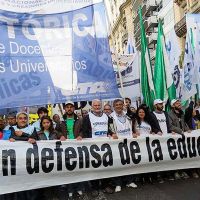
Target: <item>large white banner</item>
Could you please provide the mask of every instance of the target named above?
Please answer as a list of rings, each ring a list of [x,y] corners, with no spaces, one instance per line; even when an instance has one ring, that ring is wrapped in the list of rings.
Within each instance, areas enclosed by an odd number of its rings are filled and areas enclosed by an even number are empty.
[[[160,136],[150,135],[149,137],[141,136],[136,139],[124,139],[115,140],[107,138],[98,140],[88,139],[81,141],[72,140],[63,142],[59,141],[41,141],[34,145],[24,142],[16,142],[12,143],[7,141],[0,141],[0,194],[45,187],[83,181],[131,174],[136,174],[150,172],[190,168],[200,168],[200,131],[194,131],[184,136],[178,135],[170,135]]]

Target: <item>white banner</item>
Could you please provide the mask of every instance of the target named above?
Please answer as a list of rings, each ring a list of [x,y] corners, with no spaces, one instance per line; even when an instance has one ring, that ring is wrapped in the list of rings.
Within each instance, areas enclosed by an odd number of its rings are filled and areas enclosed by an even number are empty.
[[[62,142],[58,141],[40,141],[33,145],[26,142],[16,142],[12,143],[7,141],[0,141],[0,194],[26,190],[70,183],[103,178],[112,177],[130,174],[135,174],[159,171],[171,170],[189,168],[200,168],[200,131],[198,130],[184,136],[178,135],[169,135],[162,136],[150,135],[149,137],[141,136],[136,139],[124,139],[115,140],[107,138],[98,140],[88,139],[82,141],[70,140]]]
[[[128,97],[134,101],[136,101],[138,97],[142,96],[141,95],[140,88],[140,74],[139,70],[140,66],[140,56],[139,52],[134,53],[136,54],[128,54],[119,56],[119,69],[121,73],[123,85],[123,92],[120,83],[119,74],[118,69],[116,64],[117,64],[115,55],[113,53],[112,57],[114,69],[116,71],[117,81],[118,86],[121,96],[123,96],[123,93],[125,97]]]

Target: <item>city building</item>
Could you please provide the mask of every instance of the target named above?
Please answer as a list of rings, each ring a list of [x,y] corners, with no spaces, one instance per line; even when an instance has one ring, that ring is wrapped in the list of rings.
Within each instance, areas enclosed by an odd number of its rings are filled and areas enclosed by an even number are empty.
[[[109,38],[111,46],[114,47],[117,53],[121,54],[125,53],[126,48],[128,39],[129,37],[133,39],[133,18],[132,1],[130,0],[111,0],[109,1],[110,5],[110,13],[111,11],[110,20],[110,28],[111,26],[110,34]]]
[[[184,52],[185,46],[185,42],[187,30],[186,23],[186,14],[189,13],[199,13],[200,11],[200,1],[198,0],[174,0],[174,4],[175,22],[175,27],[174,25],[175,31],[179,39],[180,44],[182,52]]]
[[[153,65],[155,61],[156,47],[157,38],[158,26],[158,14],[161,9],[162,9],[162,5],[163,5],[161,0],[143,0],[141,5],[142,7],[142,14],[144,25],[145,31],[146,31],[148,47],[149,47],[151,60]],[[135,39],[136,47],[140,52],[141,49],[140,30],[140,23],[139,16],[138,12],[135,12],[136,14],[134,18],[134,35]],[[133,3],[134,5],[134,0]]]

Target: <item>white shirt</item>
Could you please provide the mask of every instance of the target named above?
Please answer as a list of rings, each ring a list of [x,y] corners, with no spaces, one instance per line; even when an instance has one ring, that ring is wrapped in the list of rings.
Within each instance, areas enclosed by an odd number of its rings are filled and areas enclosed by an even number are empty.
[[[137,123],[136,126],[136,131],[140,133],[140,135],[149,135],[151,132],[151,126],[147,123],[143,121],[142,121],[140,125]]]
[[[163,134],[167,134],[167,130],[166,117],[164,113],[162,112],[163,113],[159,113],[153,112],[155,115],[158,121],[160,127]]]
[[[134,137],[132,135],[132,124],[131,119],[130,121],[124,113],[122,116],[118,116],[116,112],[113,112],[111,115],[113,118],[115,124],[116,130],[115,130],[118,137],[121,138],[130,138]]]
[[[108,117],[104,112],[102,116],[97,116],[90,112],[89,113],[89,118],[91,123],[92,133],[92,138],[100,138],[107,137],[108,131]]]

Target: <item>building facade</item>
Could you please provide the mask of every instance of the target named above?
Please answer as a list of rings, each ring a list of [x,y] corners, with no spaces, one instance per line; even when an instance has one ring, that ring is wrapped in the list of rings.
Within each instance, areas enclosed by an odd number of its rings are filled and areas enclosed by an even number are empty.
[[[179,39],[179,41],[182,52],[184,52],[185,46],[185,42],[187,30],[186,23],[186,14],[189,13],[200,13],[200,1],[198,0],[174,0],[174,4],[175,22],[175,27],[174,25],[175,31]]]
[[[124,54],[126,49],[128,38],[133,38],[133,18],[132,5],[132,1],[130,0],[110,0],[110,9],[111,15],[110,20],[111,32],[109,38],[111,46],[112,46],[115,48],[116,52],[120,54]]]

